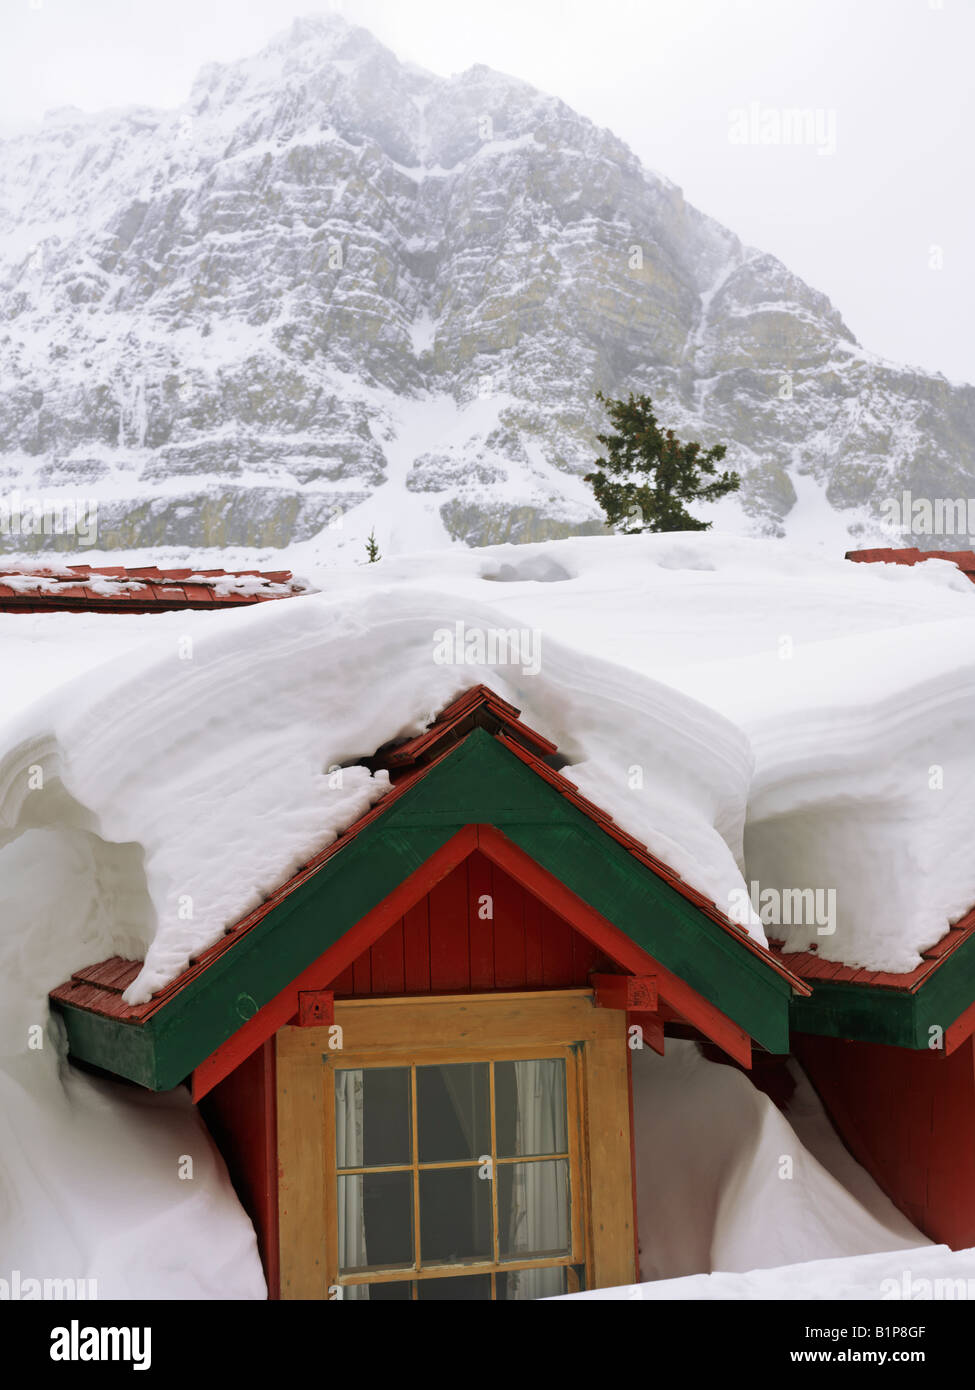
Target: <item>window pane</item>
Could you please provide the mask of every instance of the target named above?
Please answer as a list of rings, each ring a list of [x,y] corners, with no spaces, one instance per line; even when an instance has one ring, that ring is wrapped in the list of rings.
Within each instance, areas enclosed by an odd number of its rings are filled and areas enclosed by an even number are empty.
[[[496,1062],[495,1067],[495,1090],[498,1152],[499,1158],[568,1152],[565,1063],[563,1058],[537,1060]]]
[[[417,1281],[419,1301],[435,1301],[491,1301],[491,1278],[489,1274],[482,1275],[427,1279]]]
[[[419,1163],[446,1162],[480,1158],[491,1151],[489,1069],[487,1063],[417,1067],[417,1118]]]
[[[499,1165],[497,1169],[500,1258],[528,1258],[570,1253],[569,1188],[568,1159]]]
[[[479,1176],[479,1168],[471,1168],[424,1170],[420,1172],[420,1254],[423,1264],[449,1263],[477,1257],[487,1259],[493,1258],[491,1181]]]
[[[340,1272],[347,1272],[372,1267],[413,1265],[413,1224],[412,1173],[402,1172],[346,1175],[338,1177],[338,1246]]]
[[[335,1106],[337,1167],[371,1167],[410,1163],[410,1073],[408,1068],[369,1068],[337,1071],[335,1075]]]
[[[412,1297],[412,1281],[342,1286],[342,1301],[410,1301]]]
[[[497,1301],[516,1301],[533,1300],[561,1295],[567,1292],[566,1267],[561,1266],[505,1272],[497,1275]]]

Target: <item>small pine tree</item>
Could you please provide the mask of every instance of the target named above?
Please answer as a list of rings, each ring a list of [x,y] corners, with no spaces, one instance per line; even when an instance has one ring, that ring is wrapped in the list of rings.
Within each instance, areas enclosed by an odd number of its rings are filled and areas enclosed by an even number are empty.
[[[367,563],[374,563],[381,558],[378,543],[375,539],[374,527],[366,541]]]
[[[605,514],[609,525],[620,529],[623,534],[710,529],[711,523],[698,520],[686,512],[682,502],[694,500],[713,501],[740,488],[741,476],[733,472],[718,472],[717,466],[726,455],[726,446],[718,445],[703,453],[699,442],[682,444],[671,430],[660,430],[648,395],[630,395],[626,401],[609,399],[600,391],[596,397],[604,406],[617,432],[596,436],[608,453],[596,460],[597,468],[584,476]]]

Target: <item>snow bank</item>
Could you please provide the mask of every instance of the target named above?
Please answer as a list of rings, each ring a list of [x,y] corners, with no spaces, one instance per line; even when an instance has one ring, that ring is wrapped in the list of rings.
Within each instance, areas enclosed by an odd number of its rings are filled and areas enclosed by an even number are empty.
[[[158,1298],[261,1299],[267,1295],[254,1232],[233,1191],[222,1159],[185,1090],[155,1096],[138,1088],[96,1079],[59,1062],[50,1045],[16,1070],[0,1064],[0,1152],[3,1158],[4,1205],[0,1227],[0,1276],[9,1281],[15,1270],[21,1279],[94,1281],[87,1294],[100,1299]]]
[[[797,1088],[786,1116],[740,1070],[705,1060],[695,1043],[672,1039],[664,1059],[647,1049],[633,1052],[634,1120],[642,1278],[665,1281],[713,1271],[744,1271],[925,1245],[924,1238],[852,1159],[834,1133],[808,1080],[793,1063]]]
[[[955,1252],[942,1244],[908,1251],[812,1261],[791,1266],[737,1273],[715,1273],[590,1291],[561,1297],[575,1299],[614,1300],[779,1300],[783,1301],[868,1300],[975,1300],[975,1249]]]

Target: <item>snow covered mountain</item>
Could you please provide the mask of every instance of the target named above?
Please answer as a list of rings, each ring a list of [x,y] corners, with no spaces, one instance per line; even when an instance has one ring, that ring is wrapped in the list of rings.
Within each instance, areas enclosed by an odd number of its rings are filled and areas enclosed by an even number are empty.
[[[376,527],[385,551],[545,538],[600,530],[598,511],[581,476],[591,465],[602,416],[593,394],[648,390],[668,424],[705,443],[728,442],[728,462],[747,474],[739,501],[751,529],[783,535],[799,494],[839,510],[853,537],[876,534],[880,501],[907,488],[930,498],[968,495],[975,479],[975,388],[890,364],[863,351],[826,297],[689,205],[675,185],[646,169],[623,143],[553,98],[480,65],[447,80],[402,63],[367,32],[333,16],[300,20],[253,59],[205,67],[180,111],[51,112],[41,129],[0,143],[0,494],[65,492],[98,501],[98,546],[282,546],[332,527],[338,543]],[[0,535],[0,549],[78,548],[75,537]]]

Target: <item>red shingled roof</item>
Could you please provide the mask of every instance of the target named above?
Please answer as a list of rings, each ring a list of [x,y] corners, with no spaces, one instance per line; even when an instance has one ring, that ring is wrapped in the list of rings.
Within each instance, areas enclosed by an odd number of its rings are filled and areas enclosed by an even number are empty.
[[[805,980],[855,984],[904,992],[915,993],[958,947],[975,933],[975,907],[922,955],[921,963],[910,972],[900,973],[868,970],[822,959],[814,949],[801,952],[784,952],[781,942],[770,941],[773,952],[795,974]]]
[[[890,563],[912,566],[918,562],[930,559],[941,559],[955,563],[975,583],[975,551],[921,551],[916,548],[880,548],[850,551],[846,553],[845,559],[859,562]]]
[[[141,613],[188,609],[207,609],[237,607],[287,597],[306,591],[306,586],[295,580],[289,570],[270,572],[179,569],[163,570],[151,566],[126,569],[121,566],[90,567],[86,565],[36,567],[0,565],[0,612],[93,611],[119,613]]]
[[[482,684],[469,690],[443,710],[428,730],[413,739],[382,749],[368,766],[388,769],[393,787],[381,800],[240,922],[227,929],[222,939],[200,954],[182,973],[144,1004],[129,1007],[121,995],[138,974],[142,964],[115,957],[74,972],[71,979],[52,991],[50,997],[125,1022],[144,1023],[310,877],[454,749],[474,727],[485,728],[536,773],[622,845],[632,855],[739,942],[743,948],[760,957],[800,994],[811,993],[781,957],[755,943],[747,932],[619,826],[605,812],[581,795],[575,785],[541,759],[556,753],[556,746],[520,721],[520,712]]]

